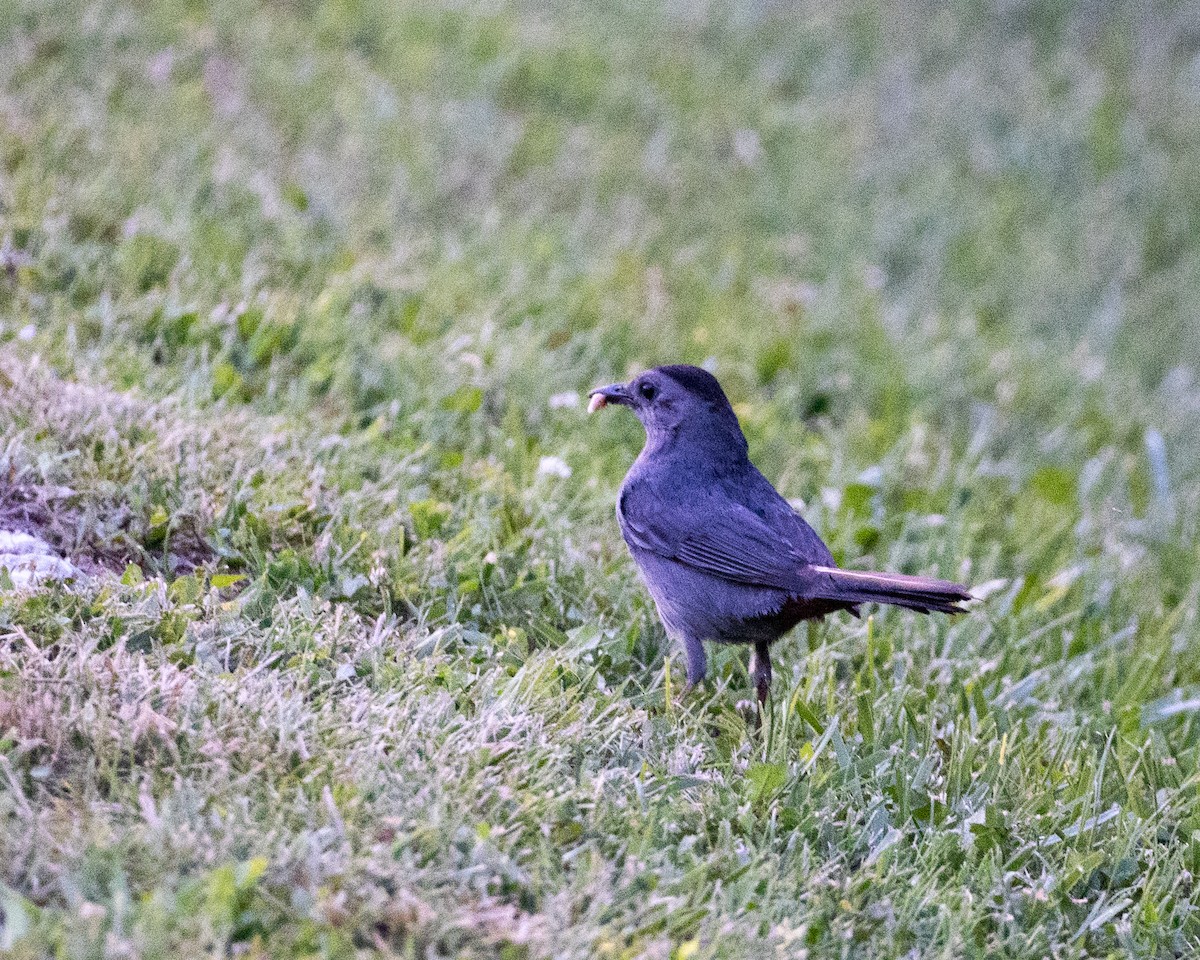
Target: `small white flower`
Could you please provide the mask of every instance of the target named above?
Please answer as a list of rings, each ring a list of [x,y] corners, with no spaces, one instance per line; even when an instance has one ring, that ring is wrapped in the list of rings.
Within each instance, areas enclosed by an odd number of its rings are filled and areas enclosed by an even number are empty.
[[[580,398],[578,393],[574,391],[566,391],[551,395],[548,402],[550,409],[570,409],[577,408],[580,403]]]
[[[560,457],[551,455],[541,457],[537,469],[538,475],[545,476],[555,476],[565,479],[570,477],[572,473],[570,466]]]
[[[760,136],[757,131],[750,129],[740,129],[733,135],[733,148],[735,156],[742,165],[748,167],[754,167],[762,157],[763,151]]]
[[[27,342],[32,340],[36,335],[36,328],[34,324],[27,324],[18,331],[17,336],[21,341]]]

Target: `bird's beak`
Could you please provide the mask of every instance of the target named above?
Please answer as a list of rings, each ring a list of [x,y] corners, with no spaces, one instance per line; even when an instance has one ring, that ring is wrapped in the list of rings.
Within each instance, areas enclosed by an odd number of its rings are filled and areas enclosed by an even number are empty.
[[[587,412],[591,413],[611,403],[629,405],[632,399],[626,386],[618,383],[594,389],[588,393],[590,398]]]

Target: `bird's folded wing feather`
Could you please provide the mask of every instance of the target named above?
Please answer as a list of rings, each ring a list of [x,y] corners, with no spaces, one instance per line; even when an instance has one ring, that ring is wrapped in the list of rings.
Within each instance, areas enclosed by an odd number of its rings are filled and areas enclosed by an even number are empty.
[[[734,582],[795,592],[804,588],[806,560],[788,544],[782,536],[754,512],[742,505],[723,498],[717,503],[711,503],[703,495],[694,499],[685,507],[678,503],[667,509],[646,509],[645,494],[635,489],[625,492],[618,506],[623,533],[630,544],[709,574]]]

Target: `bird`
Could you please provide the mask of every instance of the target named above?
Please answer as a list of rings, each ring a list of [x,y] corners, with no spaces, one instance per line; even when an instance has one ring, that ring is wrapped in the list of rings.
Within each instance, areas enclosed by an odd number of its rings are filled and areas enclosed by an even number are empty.
[[[963,613],[972,595],[959,583],[929,577],[840,569],[824,541],[752,463],[739,420],[717,379],[704,369],[688,365],[666,365],[647,370],[626,383],[617,383],[589,390],[589,414],[611,404],[630,408],[645,428],[646,442],[620,486],[615,509],[620,531],[655,604],[667,635],[684,648],[688,692],[708,674],[705,642],[751,645],[749,671],[761,711],[765,709],[772,678],[770,646],[798,623],[845,610],[858,617],[860,604],[883,603],[919,612]]]

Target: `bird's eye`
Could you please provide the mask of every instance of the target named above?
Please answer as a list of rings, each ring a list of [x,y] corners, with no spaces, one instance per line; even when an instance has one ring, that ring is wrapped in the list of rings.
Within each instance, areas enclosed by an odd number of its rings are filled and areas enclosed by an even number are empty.
[[[657,388],[651,383],[646,382],[639,386],[639,392],[644,399],[651,402],[657,394]]]

